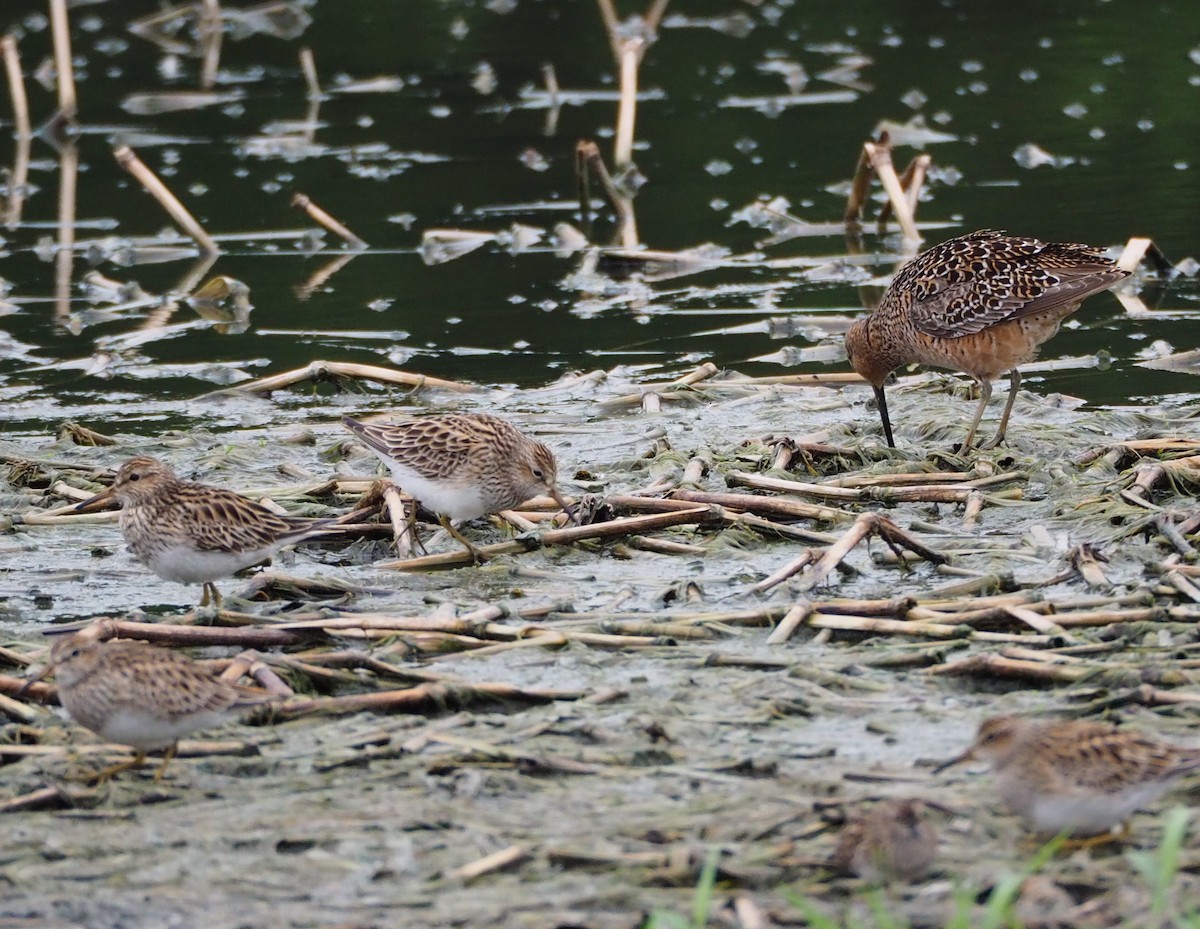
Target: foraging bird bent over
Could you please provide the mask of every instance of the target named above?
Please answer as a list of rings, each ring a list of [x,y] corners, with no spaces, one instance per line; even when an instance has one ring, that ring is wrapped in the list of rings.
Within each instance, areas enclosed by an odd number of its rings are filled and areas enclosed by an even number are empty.
[[[873,386],[888,446],[895,447],[883,386],[888,375],[900,365],[919,363],[966,372],[980,384],[981,399],[961,450],[969,451],[992,390],[991,381],[1008,372],[1011,388],[996,435],[986,448],[1002,442],[1020,382],[1018,366],[1035,358],[1039,346],[1055,334],[1062,320],[1077,309],[1085,298],[1108,288],[1129,274],[1095,248],[1080,244],[1052,243],[985,230],[950,239],[918,255],[898,272],[874,311],[853,323],[844,340],[852,367]]]
[[[983,721],[973,743],[964,753],[937,767],[934,774],[965,761],[982,760],[991,762],[993,787],[1011,811],[1023,818],[1038,833],[1054,835],[1067,829],[1073,835],[1090,836],[1107,834],[1158,797],[1184,775],[1200,769],[1200,748],[1189,748],[1161,742],[1133,730],[1123,730],[1109,724],[1084,720],[1042,721],[1007,715]]]
[[[110,488],[77,505],[77,511],[93,510],[116,498],[120,503],[119,527],[134,556],[160,578],[177,583],[203,583],[202,606],[221,603],[215,581],[266,559],[283,547],[326,532],[337,520],[278,515],[255,501],[229,490],[179,479],[169,466],[153,457],[138,456],[122,464]]]
[[[135,759],[105,769],[87,778],[101,783],[123,770],[140,767],[147,752],[166,749],[154,781],[160,781],[175,751],[178,739],[195,731],[220,725],[236,716],[238,712],[276,699],[267,693],[240,687],[214,676],[187,655],[135,641],[99,641],[84,631],[58,640],[51,649],[48,665],[21,689],[52,672],[56,681],[60,702],[74,721],[109,741],[130,746],[136,751]]]
[[[938,836],[933,826],[925,820],[926,804],[919,800],[894,798],[880,802],[867,812],[848,819],[839,833],[835,848],[829,859],[829,865],[839,872],[853,874],[872,884],[882,883],[893,879],[908,880],[919,878],[928,872],[937,854]]]
[[[479,560],[480,552],[450,524],[450,519],[469,520],[514,507],[542,493],[551,496],[569,515],[570,509],[556,486],[557,467],[554,455],[545,444],[531,439],[506,420],[487,414],[465,414],[452,413],[406,420],[398,423],[364,423],[344,416],[341,423],[389,467],[396,484],[432,512],[438,514],[441,525]]]

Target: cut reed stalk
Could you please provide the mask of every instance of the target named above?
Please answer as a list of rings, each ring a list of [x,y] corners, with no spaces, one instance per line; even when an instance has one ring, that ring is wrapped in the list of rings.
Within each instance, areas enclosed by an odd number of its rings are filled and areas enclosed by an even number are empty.
[[[114,149],[114,156],[118,164],[138,181],[159,203],[178,226],[194,240],[204,254],[215,255],[221,252],[216,242],[204,229],[154,172],[146,166],[129,146],[121,145]]]

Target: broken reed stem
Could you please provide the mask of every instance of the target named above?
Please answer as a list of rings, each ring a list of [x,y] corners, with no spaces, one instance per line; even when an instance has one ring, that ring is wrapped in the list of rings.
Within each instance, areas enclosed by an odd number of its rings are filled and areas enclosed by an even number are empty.
[[[301,368],[257,380],[218,392],[245,392],[264,394],[308,380],[320,381],[325,380],[335,381],[339,378],[355,378],[373,380],[381,383],[407,386],[416,390],[424,388],[440,388],[460,392],[472,392],[479,389],[475,386],[455,381],[363,364],[317,360]]]
[[[576,144],[576,170],[579,176],[581,199],[581,213],[584,218],[585,225],[590,222],[590,197],[587,192],[587,179],[590,172],[595,174],[617,215],[619,231],[618,240],[627,248],[635,248],[638,242],[635,217],[630,199],[619,192],[604,162],[598,146],[593,141],[584,139]],[[637,403],[642,399],[639,392]]]
[[[829,548],[813,568],[799,583],[800,592],[809,590],[823,581],[834,568],[864,539],[873,534],[878,536],[894,549],[900,546],[935,564],[946,563],[946,556],[924,545],[889,519],[876,513],[866,513],[859,516],[838,542]]]
[[[830,523],[844,523],[856,519],[853,514],[833,507],[816,505],[798,501],[746,494],[723,492],[713,492],[679,489],[671,492],[670,500],[693,503],[713,504],[735,512],[744,512],[772,516],[779,516]]]
[[[50,0],[50,12],[59,109],[62,116],[69,122],[73,122],[77,113],[77,105],[69,31],[69,24],[66,0]]]
[[[620,76],[620,93],[614,147],[614,165],[618,172],[632,166],[637,95],[638,72],[646,44],[644,38],[636,37],[621,42],[618,60]]]
[[[145,165],[128,145],[120,145],[114,151],[114,156],[118,164],[135,178],[160,204],[177,225],[194,240],[205,255],[217,255],[220,251],[219,246],[152,170]]]
[[[400,557],[411,557],[414,549],[415,534],[414,532],[415,518],[410,518],[405,502],[398,488],[389,481],[383,490],[385,505],[393,531],[393,538],[397,553]],[[414,512],[410,517],[416,517]]]
[[[796,602],[768,637],[766,641],[766,645],[774,645],[786,643],[792,636],[797,628],[804,624],[816,610],[814,604],[807,600],[802,599]]]
[[[506,848],[486,856],[468,864],[450,870],[447,876],[453,879],[468,882],[489,874],[512,867],[525,861],[532,857],[532,853],[526,846],[514,844]]]
[[[322,93],[318,78],[313,51],[308,47],[302,47],[299,52],[299,59],[307,90],[308,99],[315,100],[322,98]]]
[[[516,701],[528,703],[546,703],[558,700],[577,700],[586,695],[582,692],[524,689],[505,683],[482,682],[465,684],[425,683],[406,689],[340,696],[294,700],[272,707],[271,715],[274,720],[287,720],[313,714],[338,715],[362,712],[374,712],[417,711],[428,708],[444,709],[449,706],[460,706],[483,700],[498,701]]]
[[[752,587],[751,592],[762,593],[781,583],[810,565],[815,559],[814,553],[810,550],[806,550],[772,574]]]
[[[199,82],[202,89],[209,90],[215,85],[218,72],[223,38],[223,26],[219,0],[201,0],[198,30],[202,52],[202,63]]]
[[[918,243],[921,238],[914,221],[912,210],[909,209],[906,195],[897,175],[892,161],[890,144],[878,145],[868,141],[863,148],[872,166],[879,178],[892,206],[893,211],[905,238]]]
[[[27,97],[16,38],[11,33],[0,38],[0,49],[3,55],[10,91],[16,134],[18,138],[28,138],[31,134],[31,129]],[[14,192],[10,191],[10,196],[15,196]]]
[[[922,673],[939,676],[954,675],[966,675],[1028,680],[1040,683],[1073,683],[1093,675],[1096,668],[1052,664],[1042,661],[1018,660],[994,654],[981,654],[923,669]]]
[[[77,143],[72,139],[64,144],[60,154],[59,169],[60,179],[58,209],[58,244],[55,259],[55,316],[60,321],[64,321],[69,317],[72,292],[72,280],[74,256],[75,226],[79,158]]]
[[[505,542],[480,547],[479,551],[486,557],[527,552],[530,548],[548,545],[567,545],[586,540],[603,540],[658,529],[699,522],[709,515],[709,508],[701,506],[682,511],[622,518],[592,525],[572,526],[544,531],[539,537]],[[472,555],[467,550],[455,551],[399,561],[376,563],[377,569],[410,571],[452,567],[472,562]]]
[[[311,219],[323,228],[341,238],[351,247],[357,249],[364,249],[369,247],[367,243],[317,205],[305,194],[298,192],[292,196],[291,206],[301,210]]]
[[[830,386],[863,385],[867,383],[859,374],[845,372],[837,372],[826,374],[809,374],[753,378],[730,377],[719,381],[711,381],[705,384],[704,390],[708,392],[722,391],[747,394],[764,392],[768,388],[777,388],[781,386]],[[599,402],[602,409],[612,409],[641,405],[648,393],[656,393],[664,399],[673,400],[682,397],[692,398],[699,395],[680,391],[681,385],[674,381],[645,384],[636,392],[605,399]]]

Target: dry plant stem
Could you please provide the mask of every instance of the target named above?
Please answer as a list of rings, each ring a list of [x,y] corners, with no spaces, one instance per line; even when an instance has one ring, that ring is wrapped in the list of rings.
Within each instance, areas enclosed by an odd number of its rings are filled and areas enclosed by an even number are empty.
[[[60,179],[58,209],[58,244],[55,259],[55,316],[58,321],[64,321],[70,316],[72,273],[74,256],[76,199],[79,158],[77,143],[71,139],[63,146],[60,156]]]
[[[746,494],[697,491],[681,489],[671,492],[672,500],[716,505],[737,512],[747,512],[762,515],[807,519],[830,523],[844,523],[854,519],[853,514],[831,507],[821,506],[789,500]]]
[[[199,81],[201,88],[208,90],[214,86],[218,72],[223,38],[223,26],[219,0],[201,0],[198,27],[202,52],[202,64]]]
[[[923,673],[934,675],[965,675],[1026,680],[1042,683],[1073,683],[1095,674],[1094,669],[1050,664],[1043,662],[1016,660],[992,654],[983,654],[923,669]]]
[[[114,149],[114,156],[118,164],[135,178],[160,204],[176,224],[195,241],[203,253],[216,256],[220,250],[216,242],[201,226],[166,186],[138,157],[129,146],[122,145]]]
[[[384,501],[393,531],[393,538],[397,553],[402,557],[411,557],[414,549],[414,534],[415,521],[406,510],[405,502],[398,488],[389,482],[383,490]],[[415,511],[411,515],[415,517]]]
[[[407,689],[346,696],[294,700],[273,709],[273,717],[277,719],[292,719],[311,714],[336,715],[364,712],[420,711],[428,708],[439,709],[481,700],[545,703],[560,700],[576,700],[585,695],[581,692],[522,689],[505,683],[435,684],[426,683]]]
[[[705,555],[707,551],[706,547],[661,539],[652,538],[644,536],[633,536],[627,541],[631,547],[640,550],[669,555]]]
[[[19,694],[24,698],[31,698],[41,703],[57,703],[57,689],[52,685],[39,682],[31,683],[28,679],[15,677],[7,675],[0,675],[0,693],[14,696]]]
[[[40,789],[0,802],[0,814],[40,809],[47,806],[61,804],[68,807],[94,794],[93,790],[72,789],[59,785]]]
[[[232,628],[161,623],[141,623],[122,620],[98,619],[91,624],[99,627],[98,638],[105,640],[116,637],[139,640],[161,645],[188,647],[225,645],[246,648],[268,648],[302,644],[308,640],[304,634],[285,630],[277,627],[252,627]]]
[[[637,97],[638,69],[643,56],[646,43],[642,37],[634,37],[621,42],[618,60],[620,79],[620,93],[614,147],[614,163],[618,172],[632,165]],[[633,243],[626,242],[627,247],[632,247]]]
[[[799,583],[801,592],[809,590],[818,584],[844,559],[846,555],[864,539],[873,534],[879,535],[891,547],[901,546],[936,564],[942,564],[947,560],[946,556],[925,546],[890,520],[876,513],[867,513],[859,516],[838,542],[830,547],[815,566]]]
[[[39,712],[22,702],[5,695],[3,683],[0,683],[0,713],[25,723],[32,723],[38,718]],[[1,680],[12,680],[6,678]]]
[[[786,643],[798,628],[806,622],[815,610],[814,604],[804,599],[798,601],[792,606],[776,628],[771,632],[765,643],[769,645],[776,645]]]
[[[852,183],[843,220],[847,225],[860,223],[862,216],[863,209],[870,196],[870,185],[871,165],[865,145],[859,153],[852,179]],[[887,132],[881,134],[879,144],[887,144]]]
[[[230,390],[234,392],[267,393],[309,380],[318,381],[351,378],[371,380],[382,383],[408,386],[414,389],[438,388],[461,392],[472,392],[478,390],[475,386],[412,373],[363,364],[317,360],[304,367],[244,384]]]
[[[63,117],[69,122],[73,122],[77,113],[77,105],[69,31],[69,25],[66,0],[50,0],[50,14],[53,42],[59,110]]]
[[[585,223],[590,222],[590,202],[586,193],[588,172],[594,173],[599,180],[617,215],[619,230],[619,239],[626,248],[635,248],[638,242],[635,217],[630,199],[622,195],[617,189],[604,163],[598,146],[590,140],[581,140],[576,147],[576,169],[579,174],[581,183],[581,210],[585,218]],[[638,403],[641,397],[639,393]]]
[[[647,531],[698,522],[709,514],[708,507],[694,507],[691,509],[677,512],[622,518],[589,526],[573,526],[544,532],[530,543],[543,545],[566,545],[585,540],[609,539]],[[469,564],[473,561],[470,552],[456,551],[400,561],[378,563],[375,567],[379,569],[406,570],[423,570]],[[479,551],[489,559],[498,555],[524,553],[531,545],[521,539],[480,547]]]
[[[298,192],[294,194],[291,202],[292,206],[305,212],[313,221],[326,230],[338,236],[351,247],[357,249],[365,249],[369,245],[316,204],[307,195]]]
[[[1133,273],[1153,244],[1151,239],[1144,237],[1131,237],[1127,242],[1117,262],[1117,268]]]
[[[304,47],[299,50],[299,60],[306,84],[308,97],[311,100],[319,99],[322,95],[315,65],[315,60],[311,48]]]
[[[752,587],[751,592],[761,593],[771,589],[809,566],[816,559],[814,553],[810,550],[806,550],[769,576]]]
[[[891,148],[889,144],[879,145],[867,141],[863,147],[870,164],[878,176],[892,206],[893,211],[905,238],[913,242],[919,242],[921,238],[915,224],[912,211],[909,207],[907,198],[895,170],[891,156]]]
[[[16,38],[11,33],[0,38],[0,49],[3,55],[10,91],[16,133],[19,138],[28,138],[31,134],[31,129],[27,97]]]
[[[13,167],[9,180],[9,201],[5,216],[5,224],[8,229],[15,229],[21,224],[22,212],[28,186],[28,178],[31,160],[31,135],[26,134],[17,136]]]
[[[533,855],[525,845],[512,845],[511,846],[449,871],[447,876],[453,879],[469,882],[483,876],[513,867],[530,859]]]

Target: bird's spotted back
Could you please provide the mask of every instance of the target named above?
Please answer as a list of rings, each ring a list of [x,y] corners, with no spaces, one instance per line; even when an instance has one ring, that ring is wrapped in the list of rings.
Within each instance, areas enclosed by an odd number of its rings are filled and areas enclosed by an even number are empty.
[[[878,308],[877,314],[905,313],[918,331],[938,337],[955,338],[981,331],[1003,321],[1060,309],[1066,314],[1088,296],[1107,288],[1127,275],[1099,250],[1083,244],[1043,242],[1031,237],[1010,236],[990,229],[963,235],[934,246],[917,256],[897,274]]]

